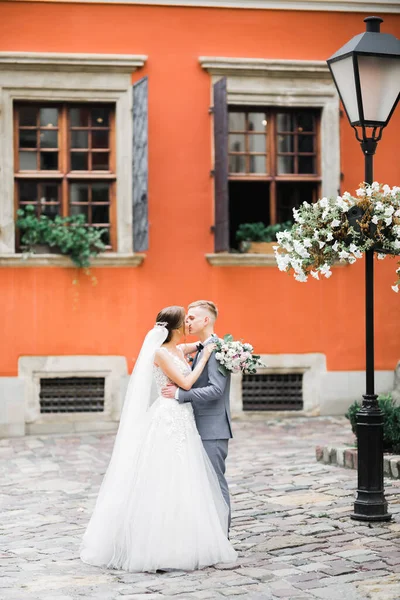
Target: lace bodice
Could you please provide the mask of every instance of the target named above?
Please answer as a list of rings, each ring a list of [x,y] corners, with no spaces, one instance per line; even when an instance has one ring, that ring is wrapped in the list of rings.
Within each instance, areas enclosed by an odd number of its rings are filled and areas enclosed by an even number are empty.
[[[173,383],[162,370],[158,365],[154,365],[153,370],[154,376],[159,394],[162,387],[169,383]],[[190,368],[188,364],[183,359],[180,359],[175,355],[165,348],[162,348],[163,351],[167,352],[173,359],[176,365],[182,373],[182,374],[186,375],[190,373]]]
[[[188,435],[192,437],[195,433],[198,435],[195,423],[192,405],[188,403],[179,404],[176,400],[169,398],[161,397],[161,388],[172,382],[158,365],[154,365],[153,369],[154,377],[158,389],[159,397],[153,405],[151,410],[153,423],[162,426],[168,437],[173,437],[179,456],[184,459],[184,445]],[[182,359],[173,354],[164,347],[163,351],[168,352],[183,375],[189,374],[191,370],[188,364]]]

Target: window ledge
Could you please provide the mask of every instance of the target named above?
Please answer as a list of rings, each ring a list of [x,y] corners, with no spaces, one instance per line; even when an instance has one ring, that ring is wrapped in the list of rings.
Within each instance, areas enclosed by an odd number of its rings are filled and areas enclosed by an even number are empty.
[[[0,54],[0,68],[3,69],[9,68],[14,70],[35,71],[44,71],[45,70],[53,72],[65,71],[74,72],[103,72],[106,70],[110,72],[131,74],[133,71],[143,67],[147,59],[146,55],[101,54],[57,53],[35,52],[26,52],[2,51]]]
[[[290,60],[226,57],[214,57],[202,56],[198,59],[202,68],[209,72],[211,75],[222,76],[246,76],[279,77],[288,76],[304,78],[306,77],[323,78],[331,81],[331,75],[328,67],[325,61],[317,60]],[[334,88],[332,88],[331,95],[335,94]]]
[[[31,267],[44,266],[57,267],[76,268],[74,264],[68,256],[57,254],[37,254],[29,255],[25,259],[23,253],[17,253],[13,254],[0,254],[0,267]],[[101,254],[91,260],[91,267],[136,267],[141,265],[145,258],[145,254],[138,254],[132,253],[128,254],[110,253]]]
[[[220,253],[206,254],[207,261],[213,266],[266,266],[277,267],[277,265],[274,254],[265,254],[245,253],[241,254],[237,253]]]
[[[216,8],[256,9],[308,11],[368,12],[398,13],[398,2],[394,0],[318,0],[223,0],[118,0],[118,4],[161,6],[167,6],[171,7],[180,6]],[[85,0],[86,3],[105,4],[113,4],[117,0]],[[53,3],[60,2],[60,0],[7,0],[5,1],[32,2],[48,2]],[[82,0],[68,0],[69,2],[78,3],[82,3]]]
[[[211,266],[242,267],[277,267],[276,260],[274,254],[234,253],[223,252],[219,253],[205,254],[207,260]],[[351,266],[346,263],[336,262],[332,267],[342,267]]]

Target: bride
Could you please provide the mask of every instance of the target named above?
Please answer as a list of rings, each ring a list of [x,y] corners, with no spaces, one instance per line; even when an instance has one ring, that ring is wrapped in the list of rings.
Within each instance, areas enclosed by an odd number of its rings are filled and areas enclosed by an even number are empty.
[[[95,507],[82,541],[80,556],[83,561],[90,564],[137,572],[176,569],[190,571],[218,563],[235,561],[237,555],[227,538],[228,526],[228,507],[222,495],[217,477],[206,453],[196,427],[191,403],[180,403],[160,395],[162,387],[171,382],[184,389],[190,389],[203,370],[213,349],[213,344],[207,345],[193,372],[183,356],[196,350],[195,344],[177,345],[184,333],[185,313],[183,307],[173,306],[161,310],[157,317],[155,327],[148,332],[129,382],[119,427],[110,463],[102,483]],[[153,376],[158,389],[159,397],[150,405],[151,388]]]

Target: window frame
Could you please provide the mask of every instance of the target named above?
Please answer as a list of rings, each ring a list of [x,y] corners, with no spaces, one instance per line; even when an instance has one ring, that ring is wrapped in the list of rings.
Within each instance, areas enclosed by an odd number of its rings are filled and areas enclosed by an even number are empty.
[[[321,172],[321,155],[320,128],[321,116],[317,108],[299,107],[271,106],[237,105],[228,105],[228,114],[231,112],[236,112],[248,114],[252,112],[262,112],[266,114],[268,123],[271,123],[271,127],[270,132],[265,131],[266,145],[266,159],[267,173],[236,173],[228,172],[228,181],[262,181],[269,182],[269,203],[270,225],[277,224],[278,204],[278,199],[277,184],[287,182],[299,182],[316,183],[317,195],[319,195],[322,181]],[[313,112],[316,118],[315,135],[315,154],[316,174],[300,174],[296,173],[282,174],[278,174],[278,165],[277,138],[278,134],[277,125],[277,114],[283,112],[295,113],[300,111],[305,112]],[[248,134],[246,133],[245,145],[246,147],[246,153],[241,155],[248,157],[258,153],[248,153],[248,146],[247,142]],[[228,147],[228,158],[235,154],[230,152]],[[299,155],[296,151],[293,155],[297,159]],[[228,127],[228,138],[232,132]],[[238,133],[235,129],[232,133]],[[296,133],[292,134],[297,137]]]
[[[267,106],[285,108],[317,108],[321,110],[320,134],[320,194],[328,197],[337,195],[340,191],[340,126],[339,97],[325,61],[224,57],[214,57],[200,56],[199,60],[200,66],[209,73],[211,88],[211,105],[215,105],[215,92],[217,83],[226,80],[225,100],[227,107],[251,107],[254,109]],[[214,194],[214,214],[219,211],[218,204],[222,202],[224,211],[228,215],[227,197]],[[215,239],[228,239],[227,235],[221,230],[222,226],[227,227],[227,223],[219,223],[215,217],[213,228],[216,234]],[[216,147],[214,142],[213,151],[215,178],[218,174],[216,157],[221,164],[221,149]],[[212,264],[222,266],[223,262],[216,254],[207,254],[206,258]],[[215,244],[214,253],[222,252],[229,253],[229,246],[226,242],[224,246]],[[244,256],[237,255],[237,264],[244,264]],[[212,126],[214,130],[219,127],[214,114]],[[227,265],[233,264],[229,257]]]
[[[272,120],[271,132],[265,135],[266,139],[266,158],[267,169],[266,173],[239,173],[229,172],[228,176],[230,180],[250,181],[254,180],[273,181],[321,181],[321,148],[320,133],[321,127],[320,123],[321,119],[317,109],[313,107],[260,106],[258,105],[234,105],[230,104],[228,107],[228,113],[235,112],[248,114],[254,112],[266,113]],[[278,153],[276,146],[278,132],[276,126],[276,114],[283,112],[295,113],[300,112],[314,112],[317,118],[316,123],[315,135],[316,145],[315,152],[309,154],[315,155],[317,168],[315,174],[302,174],[296,173],[278,174],[277,169],[276,160],[278,155],[287,153]],[[245,153],[237,153],[239,155],[249,156],[264,155],[264,153],[248,152],[247,148]],[[238,130],[228,130],[228,135],[232,134],[243,134],[247,137],[246,133]],[[236,153],[232,152],[228,151],[228,156],[234,156]],[[293,152],[294,157],[299,156],[298,152]],[[296,133],[289,132],[285,134],[297,135]],[[301,153],[300,155],[306,155],[309,153]],[[309,133],[305,131],[305,136]]]
[[[117,238],[115,252],[108,252],[98,256],[93,262],[97,265],[124,266],[139,266],[146,256],[137,254],[132,250],[134,241],[132,211],[133,184],[132,169],[133,147],[132,104],[132,74],[146,63],[147,56],[141,55],[55,53],[29,52],[0,52],[0,67],[2,74],[0,85],[0,191],[2,195],[0,206],[0,266],[46,266],[57,265],[69,267],[69,258],[59,255],[35,255],[22,262],[15,246],[14,160],[12,151],[14,138],[13,130],[13,102],[48,102],[95,103],[99,102],[114,103],[116,107],[115,118],[116,177],[115,192],[119,202],[115,202]]]
[[[111,103],[102,103],[48,102],[42,101],[28,102],[20,101],[14,103],[13,110],[14,138],[14,188],[15,218],[17,218],[17,211],[20,207],[19,190],[19,182],[23,180],[34,181],[38,183],[51,181],[59,183],[59,204],[60,208],[59,215],[63,217],[70,216],[69,206],[70,198],[70,184],[74,182],[81,182],[94,183],[104,181],[110,182],[109,193],[109,223],[105,224],[109,231],[109,244],[106,251],[115,251],[117,243],[116,220],[116,163],[115,140],[115,105]],[[30,106],[52,108],[58,108],[58,144],[57,148],[58,156],[58,169],[50,170],[39,169],[35,170],[21,170],[19,163],[19,153],[20,149],[19,138],[20,127],[19,116],[19,109],[23,106]],[[110,108],[109,125],[108,129],[109,135],[109,141],[107,150],[109,154],[109,170],[87,170],[71,170],[71,133],[74,129],[70,125],[69,108],[80,108],[85,107],[106,106]],[[38,163],[40,159],[40,149],[37,145],[35,149],[38,155]],[[19,233],[17,230],[16,235],[17,248],[19,245]],[[90,149],[88,149],[88,162],[90,167]],[[40,132],[41,128],[36,125],[34,130]],[[102,228],[101,224],[96,224],[95,227]],[[90,125],[87,130],[94,130]]]

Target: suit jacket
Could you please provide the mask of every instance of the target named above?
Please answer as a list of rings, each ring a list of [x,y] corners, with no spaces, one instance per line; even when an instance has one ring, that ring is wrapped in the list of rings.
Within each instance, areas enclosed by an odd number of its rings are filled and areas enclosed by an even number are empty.
[[[215,357],[215,353],[212,353],[203,371],[198,379],[190,390],[179,389],[179,403],[191,402],[193,407],[197,428],[202,440],[227,439],[232,438],[230,407],[229,397],[230,393],[230,381],[231,377],[230,373],[225,376],[218,371],[219,364]],[[196,362],[196,357],[192,367],[194,369]],[[212,338],[207,344],[212,342]]]

